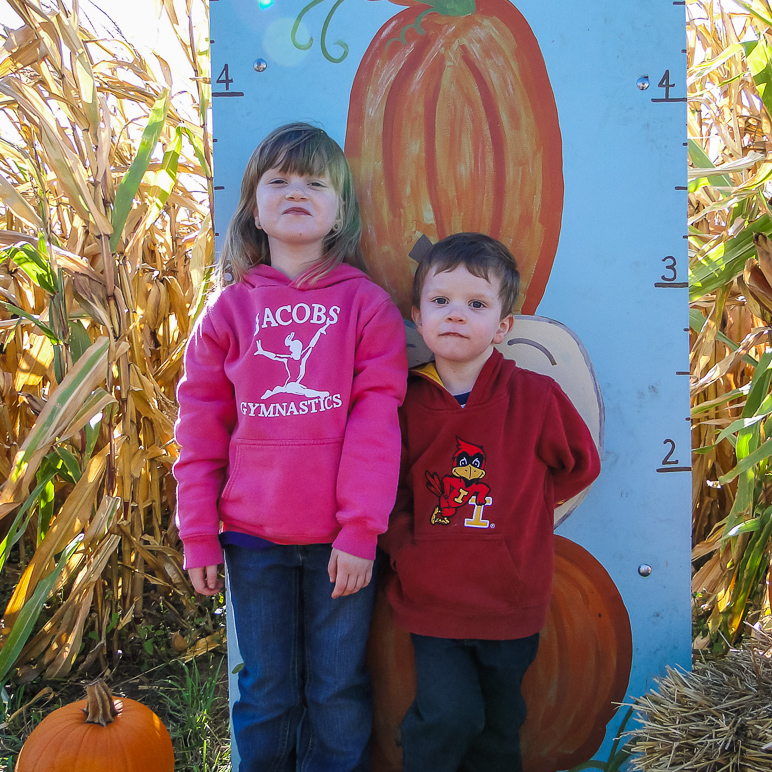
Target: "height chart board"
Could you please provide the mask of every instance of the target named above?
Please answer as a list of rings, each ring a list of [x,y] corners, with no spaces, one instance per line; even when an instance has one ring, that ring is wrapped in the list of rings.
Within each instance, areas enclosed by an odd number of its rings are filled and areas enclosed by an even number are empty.
[[[355,177],[364,225],[363,245],[372,278],[388,290],[408,320],[414,260],[426,245],[457,231],[482,231],[506,242],[518,259],[523,288],[514,328],[499,350],[522,366],[553,376],[582,413],[601,451],[602,473],[590,490],[555,511],[556,557],[553,601],[536,660],[523,685],[530,713],[521,738],[528,772],[566,771],[591,759],[607,759],[625,712],[616,706],[646,692],[667,665],[690,665],[690,438],[688,378],[684,2],[595,0],[584,3],[553,0],[211,0],[211,29],[216,240],[218,251],[238,199],[241,177],[253,148],[271,129],[294,120],[319,124],[344,147]],[[374,681],[373,770],[402,769],[394,732],[413,696],[410,638],[394,627],[382,596],[376,608],[370,643],[370,665]],[[427,353],[408,324],[409,356],[417,364]],[[232,670],[239,661],[232,627],[229,648]],[[486,513],[468,511],[481,528]]]

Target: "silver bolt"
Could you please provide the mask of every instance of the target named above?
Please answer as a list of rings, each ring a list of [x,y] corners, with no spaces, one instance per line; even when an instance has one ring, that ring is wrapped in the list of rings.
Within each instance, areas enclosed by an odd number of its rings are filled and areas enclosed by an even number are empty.
[[[266,70],[268,66],[266,60],[259,58],[254,61],[253,67],[256,72],[262,72]]]
[[[649,577],[652,572],[652,567],[647,564],[641,564],[638,568],[638,572],[640,576],[645,577]]]
[[[637,88],[643,91],[649,89],[649,80],[648,76],[641,76],[636,82]]]

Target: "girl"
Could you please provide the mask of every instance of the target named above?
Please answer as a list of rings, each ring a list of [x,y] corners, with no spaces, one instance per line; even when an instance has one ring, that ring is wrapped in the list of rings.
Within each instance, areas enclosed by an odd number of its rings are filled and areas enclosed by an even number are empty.
[[[361,225],[350,170],[340,147],[320,129],[306,124],[291,124],[275,130],[255,150],[245,170],[238,209],[228,228],[219,269],[219,291],[199,319],[185,354],[185,373],[178,390],[180,410],[175,434],[181,451],[173,472],[178,481],[178,519],[186,566],[196,591],[210,596],[222,590],[219,568],[225,558],[239,647],[245,664],[238,676],[239,695],[231,716],[243,772],[302,769],[310,772],[366,770],[371,708],[363,655],[373,603],[372,568],[378,534],[386,529],[396,490],[400,452],[397,409],[404,396],[406,376],[404,325],[390,297],[362,272]]]

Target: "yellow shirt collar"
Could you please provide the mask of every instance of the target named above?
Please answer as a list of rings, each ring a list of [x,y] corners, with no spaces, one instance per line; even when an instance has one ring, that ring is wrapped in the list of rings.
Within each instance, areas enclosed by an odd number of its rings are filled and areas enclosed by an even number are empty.
[[[445,387],[437,371],[435,363],[432,361],[412,369],[412,372],[421,374],[426,377],[435,382],[442,387],[445,388]]]

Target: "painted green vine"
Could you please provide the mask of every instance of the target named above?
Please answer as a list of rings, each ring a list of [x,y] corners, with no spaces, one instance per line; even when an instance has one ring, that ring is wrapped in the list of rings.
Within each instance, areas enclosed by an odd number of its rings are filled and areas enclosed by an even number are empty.
[[[392,38],[386,45],[387,49],[395,41],[407,46],[407,31],[413,29],[419,35],[426,34],[421,23],[426,16],[433,13],[438,13],[444,16],[467,16],[476,12],[476,0],[425,0],[424,4],[428,6],[412,23],[405,25],[400,32],[398,37]],[[332,63],[341,63],[348,55],[349,47],[343,40],[337,40],[333,45],[338,46],[342,51],[339,56],[335,56],[331,53],[327,43],[328,30],[333,17],[340,6],[346,0],[336,0],[326,17],[322,27],[320,45],[323,56]],[[313,46],[314,38],[310,36],[305,43],[298,40],[298,30],[304,18],[311,10],[326,0],[311,0],[300,12],[293,25],[291,33],[291,39],[294,46],[301,50],[308,50]]]
[[[327,35],[329,26],[332,19],[338,8],[346,0],[337,0],[328,14],[323,25],[320,42],[322,53],[327,60],[333,63],[341,63],[347,56],[349,51],[349,47],[344,41],[338,40],[333,44],[342,48],[342,53],[337,57],[333,56],[330,52],[327,45]],[[306,43],[299,42],[297,39],[297,33],[300,25],[305,15],[316,6],[326,0],[313,0],[303,8],[295,21],[291,33],[291,39],[296,48],[303,50],[309,50],[313,44],[313,37],[310,37]]]

